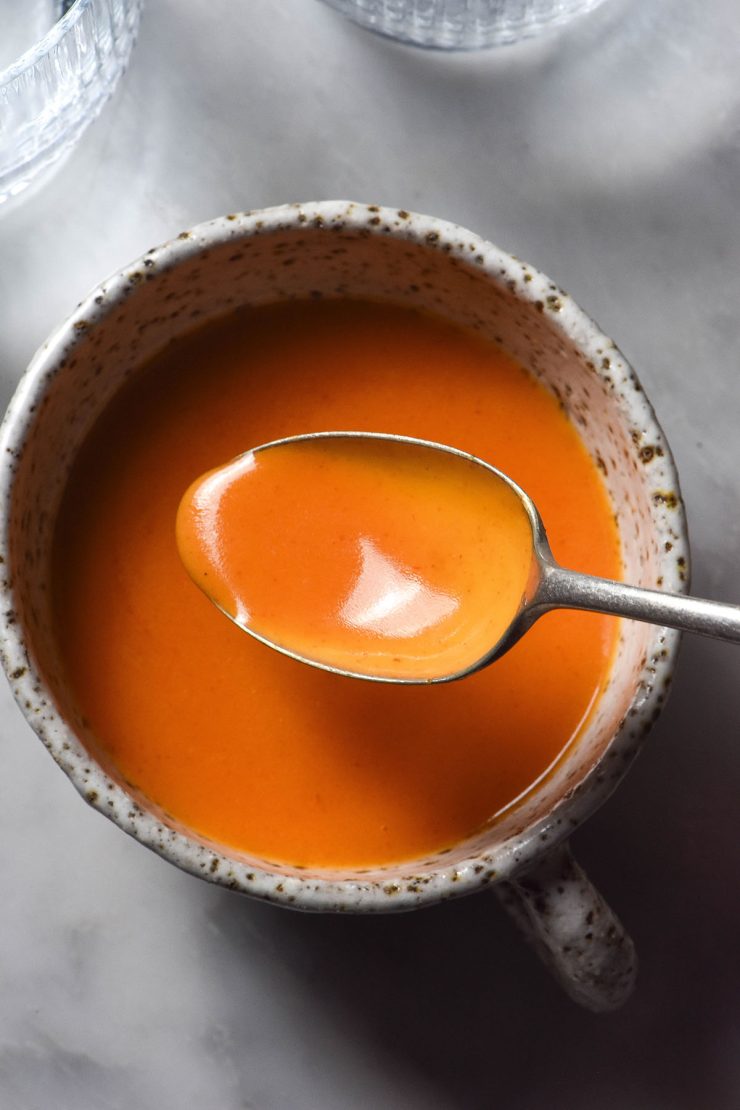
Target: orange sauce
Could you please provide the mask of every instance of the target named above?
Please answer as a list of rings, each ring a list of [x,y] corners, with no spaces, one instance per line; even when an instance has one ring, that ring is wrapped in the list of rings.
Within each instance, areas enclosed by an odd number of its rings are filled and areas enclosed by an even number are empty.
[[[355,674],[418,681],[455,676],[479,663],[501,639],[520,608],[533,568],[532,528],[522,501],[506,482],[467,457],[403,441],[329,436],[282,443],[247,453],[197,479],[183,497],[177,516],[178,548],[191,577],[216,604],[247,630],[308,660]]]
[[[245,310],[170,345],[126,387],[91,432],[70,477],[58,522],[52,567],[56,632],[70,696],[108,760],[125,779],[184,824],[219,843],[266,858],[307,866],[365,866],[413,858],[453,844],[496,817],[536,783],[576,738],[608,676],[617,622],[592,613],[562,612],[546,616],[500,661],[462,682],[429,686],[393,686],[355,681],[307,667],[265,647],[235,626],[194,585],[178,556],[174,522],[182,494],[197,477],[251,447],[281,437],[337,428],[398,433],[450,444],[490,461],[528,491],[542,512],[556,559],[579,570],[611,577],[620,575],[618,536],[599,473],[552,396],[497,348],[436,318],[402,308],[359,302],[310,302]]]

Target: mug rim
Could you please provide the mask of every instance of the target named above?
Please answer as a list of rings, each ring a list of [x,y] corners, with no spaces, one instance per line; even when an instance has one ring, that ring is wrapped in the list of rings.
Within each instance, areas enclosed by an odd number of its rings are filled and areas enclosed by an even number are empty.
[[[226,850],[164,824],[154,812],[144,809],[95,762],[57,707],[27,648],[21,622],[16,619],[16,594],[12,579],[7,577],[11,557],[9,527],[18,460],[42,398],[62,368],[69,349],[131,291],[131,274],[145,272],[156,276],[217,245],[303,226],[309,222],[316,229],[362,229],[364,234],[405,239],[475,263],[481,274],[498,286],[505,285],[541,313],[571,341],[612,394],[627,426],[649,428],[663,445],[659,463],[661,487],[673,496],[650,506],[657,535],[671,537],[673,549],[665,567],[665,588],[685,591],[688,550],[687,527],[675,463],[654,412],[630,364],[593,320],[546,275],[472,232],[446,220],[393,208],[347,201],[317,201],[230,214],[202,223],[150,250],[97,285],[37,351],[20,380],[0,429],[0,561],[7,572],[0,582],[0,659],[21,712],[84,799],[140,842],[185,871],[231,889],[292,908],[360,912],[384,912],[404,910],[467,894],[526,869],[544,852],[567,838],[609,795],[629,768],[661,706],[655,693],[669,684],[681,634],[657,627],[653,633],[650,683],[610,741],[609,750],[619,756],[610,775],[594,775],[603,755],[579,783],[544,816],[485,852],[476,852],[458,863],[417,874],[418,859],[364,870],[346,869],[348,878],[325,877],[321,869],[292,868],[293,875],[271,865],[234,859]]]

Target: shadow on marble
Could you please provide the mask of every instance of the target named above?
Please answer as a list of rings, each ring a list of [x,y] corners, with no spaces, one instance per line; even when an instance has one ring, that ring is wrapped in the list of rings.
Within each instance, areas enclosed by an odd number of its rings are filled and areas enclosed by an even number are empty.
[[[237,1001],[240,966],[261,959],[267,989],[271,975],[288,976],[310,994],[316,1014],[331,1020],[341,1041],[360,1042],[381,1069],[416,1074],[434,1089],[444,1106],[484,1110],[495,1101],[518,1110],[624,1110],[636,1107],[664,1110],[731,1110],[740,1080],[736,1037],[740,900],[727,881],[740,864],[734,809],[740,777],[736,752],[726,747],[739,698],[731,667],[714,670],[710,691],[705,652],[691,644],[669,712],[616,798],[576,837],[576,849],[636,937],[642,968],[636,996],[617,1014],[597,1016],[581,1011],[565,998],[521,942],[491,896],[486,894],[412,914],[374,918],[318,917],[291,913],[217,892],[208,917],[227,950],[212,973],[229,976],[227,1025],[237,1046],[240,1023],[254,1002],[245,1000],[244,1016]],[[711,866],[704,837],[722,837],[717,865]]]

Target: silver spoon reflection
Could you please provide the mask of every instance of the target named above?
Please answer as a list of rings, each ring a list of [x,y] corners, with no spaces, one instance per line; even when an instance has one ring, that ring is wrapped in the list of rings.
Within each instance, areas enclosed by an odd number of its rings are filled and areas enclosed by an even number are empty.
[[[557,608],[591,610],[740,642],[740,607],[632,586],[564,569],[553,559],[542,520],[532,500],[507,476],[475,456],[429,441],[376,433],[326,432],[293,437],[262,445],[197,480],[182,498],[176,530],[182,559],[193,580],[228,617],[258,640],[295,659],[335,673],[375,681],[412,684],[445,683],[476,672],[507,652],[542,614]]]

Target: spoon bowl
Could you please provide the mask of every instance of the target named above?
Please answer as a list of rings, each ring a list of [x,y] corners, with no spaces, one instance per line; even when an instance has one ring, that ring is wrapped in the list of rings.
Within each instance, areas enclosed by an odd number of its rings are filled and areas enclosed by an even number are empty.
[[[450,681],[483,667],[513,644],[526,628],[526,605],[537,595],[540,551],[544,559],[550,554],[541,518],[529,497],[505,474],[464,452],[423,440],[373,433],[331,432],[286,438],[262,445],[195,481],[182,500],[177,523],[179,551],[192,578],[222,612],[255,638],[298,660],[343,675],[384,682],[423,684]],[[308,489],[302,481],[298,500],[292,497],[306,471],[312,476]]]
[[[195,481],[182,500],[178,516],[178,542],[183,562],[196,584],[239,627],[267,645],[299,661],[343,676],[400,684],[445,683],[475,673],[507,652],[544,613],[557,608],[592,610],[740,642],[740,608],[632,586],[564,569],[553,558],[542,519],[533,501],[514,481],[490,464],[456,448],[421,439],[380,433],[322,432],[280,439],[258,447]],[[296,479],[310,473],[309,489]]]

